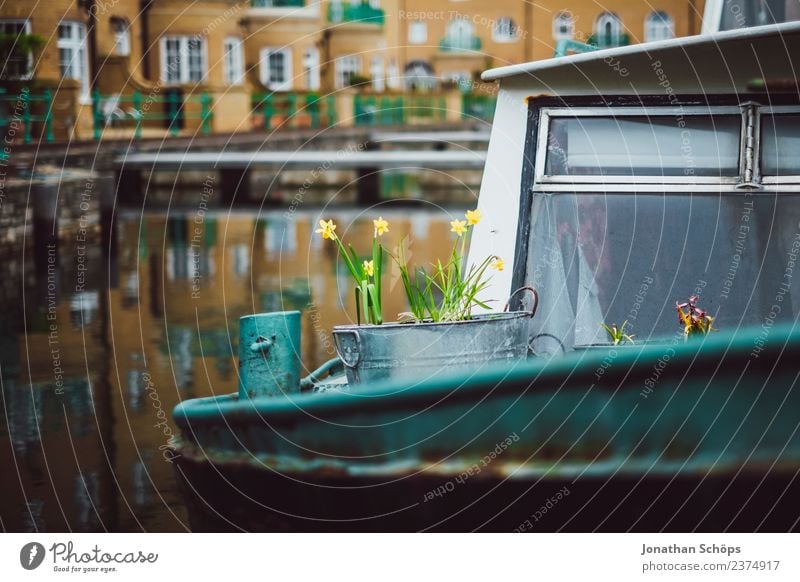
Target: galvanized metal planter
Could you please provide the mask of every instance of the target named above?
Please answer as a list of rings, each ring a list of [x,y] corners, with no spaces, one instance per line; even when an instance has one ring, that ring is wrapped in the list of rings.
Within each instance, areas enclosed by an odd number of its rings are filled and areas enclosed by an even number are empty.
[[[477,369],[487,364],[523,358],[528,354],[529,321],[535,313],[539,298],[533,289],[528,289],[533,292],[535,300],[531,310],[488,314],[476,316],[469,320],[450,322],[431,322],[408,324],[393,323],[380,325],[347,325],[334,327],[333,334],[336,350],[345,367],[348,385],[366,384],[393,379],[424,379],[455,370]]]

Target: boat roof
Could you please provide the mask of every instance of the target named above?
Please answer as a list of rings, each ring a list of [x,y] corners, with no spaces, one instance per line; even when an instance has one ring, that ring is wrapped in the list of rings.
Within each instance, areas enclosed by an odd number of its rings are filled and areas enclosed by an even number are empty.
[[[796,79],[791,56],[800,54],[800,22],[796,21],[709,34],[678,38],[600,50],[496,68],[484,72],[481,78],[485,81],[527,79],[537,84],[549,79],[551,86],[559,84],[559,75],[567,74],[564,84],[575,78],[571,73],[576,71],[608,74],[610,66],[625,67],[636,76],[637,67],[647,70],[649,64],[658,61],[665,63],[676,62],[686,62],[702,66],[710,54],[716,54],[714,65],[720,64],[720,55],[727,63],[726,70],[735,65],[738,69],[742,64],[740,56],[747,61],[758,61],[763,65],[779,65]],[[762,41],[769,45],[774,52],[770,56],[766,49],[753,59],[753,47]],[[700,71],[694,70],[685,72],[697,78]]]

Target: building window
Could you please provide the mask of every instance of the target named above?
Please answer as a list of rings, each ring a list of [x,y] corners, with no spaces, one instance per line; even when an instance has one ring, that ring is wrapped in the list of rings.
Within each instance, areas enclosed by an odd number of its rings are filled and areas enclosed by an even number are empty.
[[[335,85],[337,89],[344,88],[350,86],[352,77],[361,74],[361,59],[357,56],[344,56],[336,59],[335,64]]]
[[[423,21],[417,20],[409,23],[408,36],[408,42],[411,44],[422,44],[427,42],[427,24]]]
[[[493,41],[500,43],[505,43],[517,41],[518,31],[517,26],[511,18],[505,17],[500,17],[495,23],[493,29]]]
[[[619,44],[619,40],[622,32],[622,25],[618,16],[615,13],[605,12],[598,17],[595,23],[595,33],[599,46],[615,46]]]
[[[3,54],[0,58],[0,79],[9,80],[27,80],[31,78],[33,73],[33,55],[31,51],[21,51],[16,44],[16,38],[31,34],[30,21],[20,19],[2,19],[0,23],[0,35],[4,35],[3,48]]]
[[[385,89],[385,79],[384,62],[381,57],[376,57],[371,60],[370,74],[372,81],[372,87],[375,92],[383,92]]]
[[[662,11],[653,11],[645,18],[645,29],[644,38],[646,42],[669,39],[674,37],[674,23],[670,15]]]
[[[553,24],[553,38],[556,40],[571,40],[574,35],[574,20],[572,14],[568,12],[560,12],[554,17]]]
[[[130,35],[129,24],[125,19],[113,17],[111,20],[111,27],[115,42],[114,51],[116,55],[123,56],[128,56],[130,53]]]
[[[303,68],[307,89],[313,91],[319,90],[320,86],[319,50],[313,46],[305,49],[303,56]]]
[[[425,91],[434,90],[438,84],[438,80],[431,65],[425,61],[421,60],[413,60],[404,67],[404,79],[406,90],[413,91]]]
[[[169,36],[161,39],[161,80],[169,84],[189,83],[195,83],[203,81],[206,75],[205,39],[188,36]]]
[[[60,70],[62,79],[74,79],[81,82],[81,99],[86,102],[90,97],[90,90],[88,60],[86,41],[86,29],[84,23],[74,22],[61,22],[58,27],[58,40],[57,44],[59,51]]]
[[[457,18],[448,23],[446,34],[446,44],[450,49],[463,50],[473,49],[475,40],[474,27],[470,21],[463,18]]]
[[[242,84],[244,77],[243,45],[241,39],[234,37],[228,37],[224,39],[224,79],[226,84],[233,85],[237,85]]]
[[[291,90],[292,86],[292,75],[291,52],[289,48],[283,47],[281,48],[262,48],[261,53],[260,65],[261,81],[263,85],[272,91],[284,91]]]

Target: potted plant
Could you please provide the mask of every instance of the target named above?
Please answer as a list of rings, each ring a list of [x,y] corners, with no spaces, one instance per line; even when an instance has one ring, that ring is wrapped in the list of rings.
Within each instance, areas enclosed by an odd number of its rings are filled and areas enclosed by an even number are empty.
[[[381,309],[381,275],[383,271],[384,251],[380,239],[389,229],[389,224],[381,217],[375,220],[371,260],[360,260],[352,246],[346,244],[336,235],[334,222],[321,220],[317,233],[337,244],[340,255],[353,279],[358,324],[335,326],[333,332],[337,352],[345,366],[348,382],[353,385],[395,378],[405,378],[435,375],[453,368],[477,367],[486,363],[525,357],[528,351],[528,323],[537,308],[538,296],[533,288],[524,288],[534,295],[532,310],[472,315],[473,307],[490,308],[478,295],[487,287],[492,270],[504,270],[503,259],[489,255],[480,264],[467,268],[465,261],[466,240],[470,229],[481,220],[480,210],[469,210],[463,220],[451,220],[451,230],[457,237],[446,264],[439,261],[428,269],[411,267],[407,260],[405,239],[391,256],[399,267],[404,290],[410,310],[399,315],[398,322],[385,323]]]

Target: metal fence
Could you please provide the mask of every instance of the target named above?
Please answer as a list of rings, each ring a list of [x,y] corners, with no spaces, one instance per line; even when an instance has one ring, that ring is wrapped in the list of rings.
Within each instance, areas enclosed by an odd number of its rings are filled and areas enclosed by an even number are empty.
[[[354,124],[358,126],[399,125],[410,123],[421,123],[438,121],[442,122],[446,121],[447,107],[446,98],[442,96],[395,96],[355,95],[353,105]]]
[[[17,93],[10,93],[4,88],[0,88],[0,133],[3,137],[3,143],[12,143],[20,141],[26,144],[32,143],[35,134],[37,139],[49,142],[54,142],[53,125],[53,96],[50,90],[45,90],[38,94],[31,93],[30,88],[24,87]],[[6,153],[0,147],[0,159],[6,159]]]
[[[92,96],[93,130],[93,139],[100,139],[105,129],[123,127],[133,129],[134,138],[141,137],[143,128],[148,127],[165,129],[173,136],[177,136],[187,125],[187,121],[198,121],[197,126],[202,134],[210,135],[213,116],[212,106],[213,100],[206,91],[200,94],[184,95],[180,89],[168,89],[163,92],[144,94],[137,90],[129,95],[102,95],[99,91],[95,91]]]
[[[263,116],[263,127],[268,130],[277,127],[287,127],[291,128],[304,127],[318,128],[336,125],[336,112],[335,99],[333,95],[321,96],[315,93],[291,93],[257,93],[252,96],[253,115]]]

